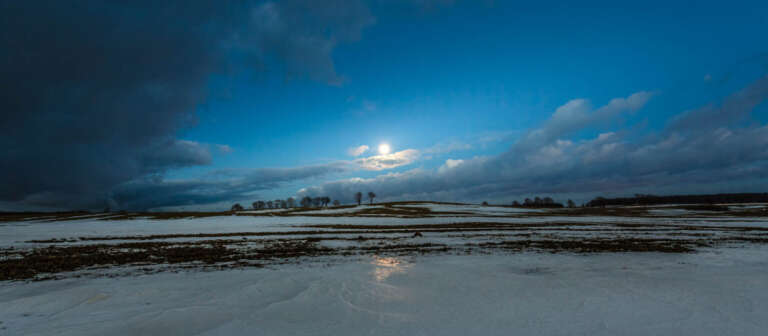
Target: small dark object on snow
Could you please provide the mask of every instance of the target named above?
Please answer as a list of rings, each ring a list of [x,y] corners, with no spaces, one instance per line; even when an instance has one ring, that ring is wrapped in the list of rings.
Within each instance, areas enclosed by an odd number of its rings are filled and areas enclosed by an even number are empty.
[[[414,238],[418,237],[422,237],[422,234],[420,232],[416,232],[412,237]]]

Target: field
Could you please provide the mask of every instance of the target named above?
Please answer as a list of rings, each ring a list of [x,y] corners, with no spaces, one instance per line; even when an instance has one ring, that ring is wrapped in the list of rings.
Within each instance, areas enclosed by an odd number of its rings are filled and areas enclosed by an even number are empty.
[[[679,333],[761,335],[768,329],[768,209],[764,204],[635,206],[630,207],[538,209],[423,202],[400,202],[363,206],[347,206],[325,209],[289,209],[212,213],[55,213],[0,214],[0,335],[102,335],[163,334],[167,335],[288,334],[378,335],[401,334],[561,334],[638,335]]]

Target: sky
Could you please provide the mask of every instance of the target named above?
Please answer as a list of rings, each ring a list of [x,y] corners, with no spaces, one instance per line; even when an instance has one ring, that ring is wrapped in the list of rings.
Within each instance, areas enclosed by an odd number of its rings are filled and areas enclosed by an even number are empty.
[[[435,0],[307,1],[0,1],[0,153],[0,211],[67,210],[192,210],[227,209],[234,203],[324,195],[350,204],[356,191],[377,193],[377,200],[421,200],[506,203],[537,195],[583,202],[597,196],[628,196],[636,193],[669,194],[768,191],[768,3],[762,1],[630,2],[539,2]]]

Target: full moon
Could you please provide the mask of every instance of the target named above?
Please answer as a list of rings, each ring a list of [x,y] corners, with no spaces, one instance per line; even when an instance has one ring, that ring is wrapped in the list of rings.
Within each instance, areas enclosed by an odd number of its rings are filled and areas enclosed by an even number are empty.
[[[391,150],[389,145],[385,143],[381,144],[380,144],[378,148],[379,153],[383,155],[388,154],[390,151]]]

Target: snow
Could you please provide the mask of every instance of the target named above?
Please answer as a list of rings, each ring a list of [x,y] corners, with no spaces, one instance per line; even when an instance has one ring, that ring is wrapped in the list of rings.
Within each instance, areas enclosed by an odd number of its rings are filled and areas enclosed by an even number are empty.
[[[168,273],[120,278],[87,278],[29,283],[7,283],[0,286],[0,333],[14,335],[132,335],[140,334],[196,335],[464,335],[471,334],[494,335],[657,335],[674,334],[721,335],[763,335],[768,325],[768,283],[765,271],[767,250],[756,250],[693,254],[610,254],[585,256],[565,254],[530,254],[475,256],[442,256],[399,259],[373,257],[345,263],[209,272]]]
[[[460,205],[433,203],[421,203],[423,204],[399,205],[396,207],[420,207],[427,208],[434,212],[467,212],[479,215],[506,215],[518,213],[533,213],[542,212],[546,211],[542,209],[522,208],[510,207],[488,206],[465,204]]]
[[[333,208],[329,208],[318,210],[314,210],[302,211],[298,213],[300,214],[352,214],[369,209],[377,209],[384,208],[384,206],[376,205],[361,205],[353,207]]]
[[[684,334],[711,335],[763,335],[768,328],[768,244],[742,244],[738,246],[705,248],[695,253],[608,253],[594,254],[511,252],[467,255],[445,254],[323,256],[291,263],[269,264],[265,267],[211,271],[177,268],[153,274],[127,275],[126,266],[114,268],[119,277],[94,276],[66,277],[62,280],[34,282],[0,281],[0,335],[191,335],[510,335],[661,335]],[[581,229],[602,228],[617,223],[713,226],[695,233],[725,236],[744,233],[713,228],[733,226],[768,227],[765,217],[735,217],[677,214],[673,217],[569,216],[547,214],[548,210],[437,204],[412,204],[439,212],[468,212],[472,214],[420,218],[333,216],[250,216],[225,216],[161,220],[155,219],[103,220],[89,216],[54,222],[43,218],[18,222],[0,222],[0,247],[29,248],[49,245],[28,240],[77,237],[246,232],[271,232],[320,230],[312,226],[331,224],[369,226],[494,222],[525,225],[549,222],[546,233],[549,237],[570,238],[611,235],[676,239],[675,233],[692,233],[681,230],[596,232],[567,229],[577,223]],[[421,238],[410,238],[410,233],[374,233],[378,236],[408,237],[410,243],[464,244],[471,238],[474,242],[493,241],[494,228],[472,232],[477,238],[462,237],[460,232],[431,232],[425,227]],[[379,244],[375,241],[323,240],[322,245],[336,247],[357,244]],[[343,214],[358,212],[361,207],[310,212]],[[358,236],[330,233],[334,237]]]
[[[416,225],[420,224],[483,223],[493,222],[517,224],[538,224],[542,223],[583,224],[617,223],[690,225],[703,226],[741,226],[768,227],[768,222],[765,218],[753,217],[722,218],[718,217],[674,217],[670,218],[648,217],[594,216],[540,216],[518,217],[448,217],[405,218],[389,217],[324,217],[306,216],[276,217],[266,216],[229,216],[175,219],[100,220],[95,218],[61,221],[44,221],[0,222],[0,247],[22,247],[34,245],[26,242],[32,240],[44,240],[56,238],[64,238],[169,234],[221,233],[244,232],[274,232],[312,230],[318,230],[307,225]]]

